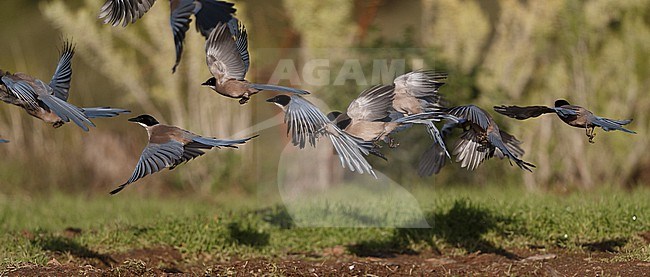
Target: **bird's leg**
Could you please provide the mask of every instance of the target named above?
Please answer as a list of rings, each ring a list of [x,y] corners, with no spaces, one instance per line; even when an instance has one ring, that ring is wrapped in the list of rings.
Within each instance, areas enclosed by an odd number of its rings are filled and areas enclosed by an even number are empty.
[[[64,122],[62,121],[58,121],[54,123],[53,122],[53,127],[56,128],[58,128],[64,125]]]
[[[591,143],[595,143],[593,139],[594,139],[595,135],[595,127],[587,127],[586,130],[586,135],[588,136],[590,144]]]
[[[379,140],[374,140],[373,143],[374,148],[380,149],[384,147],[381,145]]]
[[[243,95],[239,101],[239,102],[241,105],[246,104],[249,100],[250,99],[247,95]]]

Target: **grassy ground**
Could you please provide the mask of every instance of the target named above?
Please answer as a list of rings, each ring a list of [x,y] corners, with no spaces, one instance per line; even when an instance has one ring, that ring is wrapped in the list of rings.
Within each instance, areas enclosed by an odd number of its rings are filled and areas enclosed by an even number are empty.
[[[282,258],[288,255],[318,253],[341,246],[347,254],[359,256],[380,256],[393,253],[415,253],[423,251],[460,255],[477,252],[511,256],[516,249],[559,249],[578,252],[595,250],[617,252],[615,259],[626,260],[650,261],[650,245],[639,235],[650,231],[650,190],[642,189],[630,192],[606,191],[560,195],[527,193],[519,189],[481,188],[411,189],[421,207],[419,211],[407,210],[406,217],[424,216],[431,228],[347,227],[303,227],[311,225],[304,219],[310,217],[329,218],[329,222],[346,222],[355,226],[378,226],[371,216],[386,215],[379,222],[388,222],[399,213],[389,214],[372,206],[356,206],[350,202],[336,202],[337,197],[313,202],[309,210],[288,200],[284,206],[277,201],[263,203],[261,198],[223,197],[216,201],[190,197],[161,199],[126,193],[116,197],[55,195],[36,197],[20,196],[0,197],[0,260],[2,269],[28,263],[44,265],[55,254],[76,258],[101,257],[105,254],[160,246],[176,248],[187,261],[206,255],[217,260],[222,259],[255,257]],[[325,226],[322,220],[317,220],[315,226]],[[365,188],[358,188],[358,197]],[[342,195],[335,191],[330,195]]]

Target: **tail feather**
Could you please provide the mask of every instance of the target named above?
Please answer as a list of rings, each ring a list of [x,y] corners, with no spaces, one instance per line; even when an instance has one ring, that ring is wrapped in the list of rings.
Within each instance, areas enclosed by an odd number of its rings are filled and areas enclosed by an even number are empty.
[[[114,108],[106,107],[96,107],[92,108],[82,108],[83,113],[89,118],[105,118],[114,117],[124,113],[130,113],[130,111],[125,109]]]
[[[262,90],[279,91],[305,95],[306,94],[310,94],[308,91],[292,88],[277,85],[263,84],[250,84],[251,87],[260,90]]]
[[[599,126],[606,131],[617,130],[623,131],[628,133],[637,134],[634,131],[627,129],[621,126],[624,125],[628,124],[632,121],[631,119],[625,120],[615,120],[606,118],[598,117],[596,116],[594,121],[592,122],[596,125]]]
[[[199,143],[210,146],[215,147],[222,147],[239,148],[235,145],[242,144],[243,144],[252,139],[258,136],[258,135],[242,139],[234,140],[224,140],[212,138],[198,137],[193,139],[193,141]]]

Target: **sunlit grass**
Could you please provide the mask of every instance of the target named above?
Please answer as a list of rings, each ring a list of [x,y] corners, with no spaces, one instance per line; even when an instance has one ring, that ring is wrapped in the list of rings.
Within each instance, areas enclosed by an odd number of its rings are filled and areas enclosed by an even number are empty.
[[[300,222],[292,220],[292,211],[278,202],[264,202],[258,197],[226,197],[216,201],[198,197],[172,198],[161,199],[125,194],[117,197],[52,195],[35,197],[17,196],[0,198],[0,260],[4,266],[25,262],[44,264],[57,252],[77,254],[90,251],[105,254],[158,246],[170,246],[180,250],[187,257],[205,254],[221,259],[256,256],[281,257],[289,253],[319,253],[329,247],[344,246],[350,254],[369,255],[437,250],[449,254],[461,254],[479,251],[507,254],[514,249],[562,248],[571,251],[620,251],[619,259],[650,260],[648,244],[637,235],[650,230],[648,218],[650,190],[638,190],[633,192],[603,191],[567,195],[531,194],[519,189],[495,189],[487,188],[420,188],[411,190],[421,206],[423,214],[432,228],[397,229],[393,228],[339,228],[301,227]],[[331,206],[333,218],[339,214],[349,214],[350,208],[342,204]],[[65,228],[80,228],[82,234],[70,236]],[[357,207],[361,213],[370,213],[374,207]],[[340,220],[351,220],[347,216]]]

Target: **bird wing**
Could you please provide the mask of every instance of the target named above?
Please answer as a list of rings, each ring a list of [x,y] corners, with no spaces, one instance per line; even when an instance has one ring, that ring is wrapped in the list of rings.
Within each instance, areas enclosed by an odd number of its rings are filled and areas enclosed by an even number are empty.
[[[477,168],[483,161],[487,159],[491,156],[490,151],[486,146],[482,145],[474,129],[469,129],[463,133],[458,141],[454,150],[453,149],[453,154],[456,155],[456,161],[461,163],[461,167],[466,168],[469,170],[473,170]]]
[[[101,8],[99,18],[104,19],[103,23],[115,26],[119,25],[121,22],[123,27],[127,26],[130,23],[134,23],[146,13],[152,6],[156,0],[107,0]]]
[[[239,19],[233,17],[228,23],[228,27],[231,33],[235,39],[236,47],[243,61],[245,68],[245,72],[247,72],[250,64],[250,57],[248,49],[248,38],[247,31],[244,25],[240,23]]]
[[[347,115],[352,119],[358,121],[375,121],[383,119],[387,117],[392,106],[392,102],[394,97],[394,88],[391,86],[378,85],[365,90],[355,99],[350,103],[347,109]]]
[[[457,117],[466,119],[466,120],[479,126],[484,130],[487,130],[490,122],[490,116],[482,109],[474,105],[467,105],[465,106],[459,106],[451,108],[447,111],[450,114]]]
[[[75,51],[75,47],[67,40],[64,44],[62,52],[54,74],[51,80],[49,85],[54,91],[55,96],[62,100],[67,101],[69,94],[70,85],[72,74],[71,61],[73,57]]]
[[[1,78],[2,82],[6,87],[8,89],[8,93],[26,103],[30,106],[36,108],[38,108],[37,95],[33,87],[29,83],[14,76],[10,75],[6,75]]]
[[[314,147],[319,136],[324,135],[329,138],[338,154],[341,163],[343,167],[361,173],[368,172],[375,176],[372,166],[367,162],[364,156],[369,154],[373,149],[372,142],[365,142],[346,133],[329,121],[325,114],[324,114],[310,102],[298,95],[291,95],[291,100],[287,105],[285,113],[285,122],[288,126],[287,132],[291,133],[292,143],[302,149],[307,142]]]
[[[421,156],[418,165],[418,172],[419,176],[430,176],[434,174],[438,174],[443,167],[445,166],[447,158],[446,150],[438,143],[434,142],[429,149],[426,150]]]
[[[195,12],[196,6],[194,0],[180,0],[172,2],[170,19],[170,23],[174,39],[176,54],[176,58],[175,63],[172,70],[175,72],[177,67],[180,62],[183,49],[185,36],[191,22],[192,21],[190,17]]]
[[[447,74],[445,73],[428,70],[420,70],[416,71],[410,72],[397,77],[394,82],[396,93],[406,93],[413,97],[422,98],[426,98],[435,103],[440,101],[442,97],[438,92],[440,87],[446,83],[442,82],[447,78]]]
[[[203,36],[207,38],[218,23],[228,23],[233,17],[233,15],[236,11],[234,4],[223,1],[211,0],[198,0],[200,7],[195,14],[196,20],[196,28]]]
[[[494,110],[499,113],[515,119],[522,120],[527,119],[533,117],[537,117],[544,114],[549,113],[555,113],[557,108],[552,108],[544,106],[527,106],[523,107],[517,106],[508,106],[502,105],[500,106],[493,106]]]
[[[89,129],[86,125],[90,126],[95,127],[95,126],[84,113],[84,110],[69,103],[59,98],[53,94],[38,94],[37,96],[40,101],[44,104],[62,120],[62,121],[67,122],[72,121],[81,128],[85,131],[89,131]],[[39,80],[38,81],[45,87],[46,85]]]
[[[219,81],[226,79],[244,80],[246,69],[244,62],[238,50],[234,39],[227,27],[227,25],[219,22],[206,41],[206,61],[209,69],[212,74]]]
[[[291,134],[292,143],[300,148],[304,148],[307,142],[314,148],[317,139],[323,132],[325,127],[329,121],[325,115],[315,106],[307,100],[297,95],[292,95],[290,100],[286,108],[284,121],[288,126],[287,132]]]
[[[182,161],[184,154],[184,147],[181,142],[174,140],[169,140],[171,141],[162,144],[150,143],[144,149],[132,175],[126,182],[114,190],[109,193],[111,194],[115,194],[122,190],[126,186],[146,176],[157,172],[165,168],[171,167],[178,164]]]

